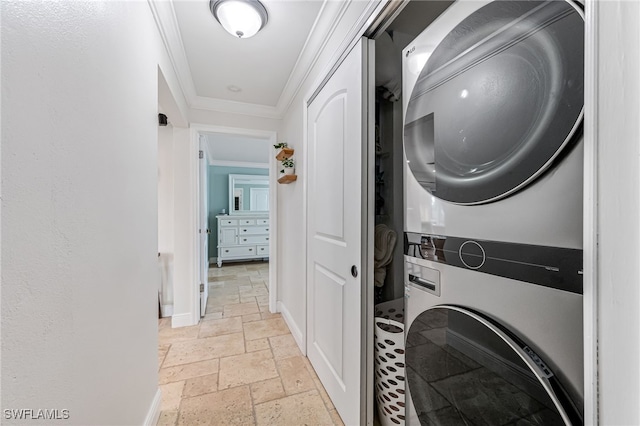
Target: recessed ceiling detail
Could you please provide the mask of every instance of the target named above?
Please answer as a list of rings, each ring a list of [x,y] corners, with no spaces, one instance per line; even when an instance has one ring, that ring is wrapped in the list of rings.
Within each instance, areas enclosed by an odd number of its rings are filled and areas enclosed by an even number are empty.
[[[318,1],[264,1],[269,13],[269,24],[260,31],[259,35],[248,39],[231,38],[208,10],[208,1],[174,1],[173,4],[186,56],[197,95],[201,97],[221,99],[272,106],[276,105],[318,14],[322,3]],[[231,95],[227,89],[230,84],[243,88],[241,93]]]
[[[268,24],[256,36],[249,39],[230,37],[214,17],[209,9],[209,0],[148,0],[152,12],[189,107],[196,109],[208,110],[278,119],[282,118],[303,85],[320,56],[327,53],[328,41],[340,26],[343,19],[359,16],[358,22],[364,23],[376,3],[351,0],[261,0],[268,12]],[[339,50],[351,42],[351,31],[341,43]],[[241,92],[231,92],[229,85],[241,88]]]

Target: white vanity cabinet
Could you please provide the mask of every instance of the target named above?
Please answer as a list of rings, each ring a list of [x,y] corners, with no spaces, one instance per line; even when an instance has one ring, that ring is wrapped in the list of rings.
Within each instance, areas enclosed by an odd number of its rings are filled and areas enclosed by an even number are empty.
[[[224,260],[246,260],[269,257],[269,219],[268,215],[222,215],[217,216],[218,226],[218,252],[217,264],[220,268]]]

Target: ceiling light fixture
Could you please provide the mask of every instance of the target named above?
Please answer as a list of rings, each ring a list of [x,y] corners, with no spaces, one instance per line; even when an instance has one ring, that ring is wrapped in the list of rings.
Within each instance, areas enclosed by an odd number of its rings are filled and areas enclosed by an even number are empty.
[[[210,0],[209,4],[211,12],[224,29],[235,37],[242,38],[248,38],[254,35],[266,25],[268,18],[267,10],[261,2],[257,0]]]

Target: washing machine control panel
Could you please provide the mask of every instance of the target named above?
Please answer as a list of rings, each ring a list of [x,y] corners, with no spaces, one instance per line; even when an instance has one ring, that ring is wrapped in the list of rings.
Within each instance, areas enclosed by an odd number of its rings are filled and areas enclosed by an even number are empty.
[[[472,239],[448,236],[413,233],[405,233],[404,254],[408,256],[513,279],[580,294],[583,292],[583,251],[576,249],[530,245],[505,242]],[[408,271],[408,281],[425,289],[429,288],[431,280],[420,273]]]

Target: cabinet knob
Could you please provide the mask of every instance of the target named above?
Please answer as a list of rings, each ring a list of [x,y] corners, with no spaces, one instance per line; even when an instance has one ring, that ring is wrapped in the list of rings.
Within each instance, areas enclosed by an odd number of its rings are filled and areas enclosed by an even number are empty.
[[[250,249],[249,247],[249,251],[252,251],[251,247]]]
[[[246,242],[248,240],[246,238],[242,240]]]
[[[229,251],[230,250],[226,250],[224,251],[228,253]]]
[[[243,232],[247,232],[247,229],[244,229]]]
[[[269,230],[267,227],[266,229],[267,233]]]
[[[267,242],[269,239],[269,237],[266,237]]]

